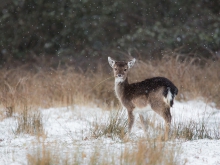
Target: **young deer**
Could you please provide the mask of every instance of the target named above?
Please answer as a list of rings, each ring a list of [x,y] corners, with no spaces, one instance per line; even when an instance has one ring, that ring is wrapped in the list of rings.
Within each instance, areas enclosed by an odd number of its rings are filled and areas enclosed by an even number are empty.
[[[166,132],[169,132],[169,127],[171,123],[170,107],[172,107],[174,101],[174,97],[177,95],[178,91],[177,87],[169,80],[163,77],[156,77],[144,80],[140,82],[129,84],[128,81],[128,73],[129,69],[133,66],[136,60],[134,59],[128,62],[120,61],[114,61],[112,58],[108,57],[108,61],[110,65],[113,69],[115,80],[115,91],[116,95],[123,107],[127,108],[129,123],[129,133],[130,133],[134,120],[133,110],[136,108],[146,108],[149,104],[153,110],[161,116],[163,117],[166,123]],[[144,124],[143,115],[140,115],[141,120],[143,126]]]

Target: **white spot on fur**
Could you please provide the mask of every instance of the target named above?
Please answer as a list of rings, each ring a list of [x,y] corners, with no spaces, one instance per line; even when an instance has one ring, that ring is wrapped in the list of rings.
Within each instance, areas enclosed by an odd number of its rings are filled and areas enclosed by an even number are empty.
[[[172,99],[172,93],[170,92],[170,88],[168,91],[167,97],[164,97],[164,102],[168,104],[170,107],[170,102]]]
[[[125,80],[121,77],[117,77],[116,79],[115,77],[115,92],[116,96],[119,100],[120,102],[119,94],[120,96],[119,92],[119,88],[118,90],[119,86],[118,87],[119,83],[121,83]]]
[[[133,112],[135,116],[142,115],[145,121],[146,120],[148,119],[148,115],[149,113],[147,112],[152,111],[153,111],[153,110],[149,104],[145,107],[141,108],[135,108],[133,111]]]
[[[136,114],[137,113],[143,115],[149,111],[153,111],[150,105],[149,104],[145,107],[141,108],[135,108],[133,112]]]

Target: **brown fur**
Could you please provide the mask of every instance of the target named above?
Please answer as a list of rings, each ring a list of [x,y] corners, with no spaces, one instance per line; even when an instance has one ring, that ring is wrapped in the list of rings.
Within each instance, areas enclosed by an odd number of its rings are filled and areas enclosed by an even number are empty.
[[[134,122],[134,117],[133,112],[134,108],[143,108],[150,105],[153,110],[158,114],[163,117],[167,126],[166,131],[171,123],[171,119],[170,108],[172,106],[175,95],[177,95],[178,90],[171,81],[165,78],[161,77],[157,77],[145,80],[137,83],[129,84],[127,76],[128,75],[128,71],[134,64],[135,60],[128,62],[117,62],[109,58],[109,63],[112,67],[114,72],[115,80],[115,89],[116,95],[119,100],[123,106],[127,109],[128,114],[129,126],[129,133],[131,129]],[[166,99],[172,96],[171,100],[167,104]],[[143,117],[140,115],[141,123],[143,124]],[[169,91],[171,96],[168,96]]]

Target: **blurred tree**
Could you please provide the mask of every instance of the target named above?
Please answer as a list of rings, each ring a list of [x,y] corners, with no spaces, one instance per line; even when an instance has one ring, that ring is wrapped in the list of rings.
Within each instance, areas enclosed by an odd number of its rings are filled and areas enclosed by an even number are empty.
[[[26,0],[10,0],[6,1],[0,1],[0,54],[2,58],[12,58],[23,59],[33,54],[38,55],[60,55],[65,54],[71,56],[87,54],[87,55],[113,48],[114,49],[126,50],[132,48],[147,52],[150,54],[154,51],[169,48],[185,47],[185,51],[190,51],[198,47],[203,47],[210,50],[216,51],[220,49],[220,19],[219,14],[220,4],[219,0],[190,0],[186,1],[182,0],[144,0],[146,1],[138,0],[134,1],[120,0]]]

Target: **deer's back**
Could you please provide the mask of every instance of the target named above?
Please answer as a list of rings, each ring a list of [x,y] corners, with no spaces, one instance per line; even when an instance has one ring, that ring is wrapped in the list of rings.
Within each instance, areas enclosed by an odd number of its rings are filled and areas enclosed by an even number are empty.
[[[129,99],[130,100],[135,100],[135,102],[143,102],[144,100],[148,100],[149,97],[157,95],[162,98],[162,96],[166,97],[170,89],[170,91],[173,96],[177,95],[178,91],[177,87],[168,79],[163,77],[153,77],[155,78],[150,78],[140,82],[131,84],[125,87],[125,98]]]

